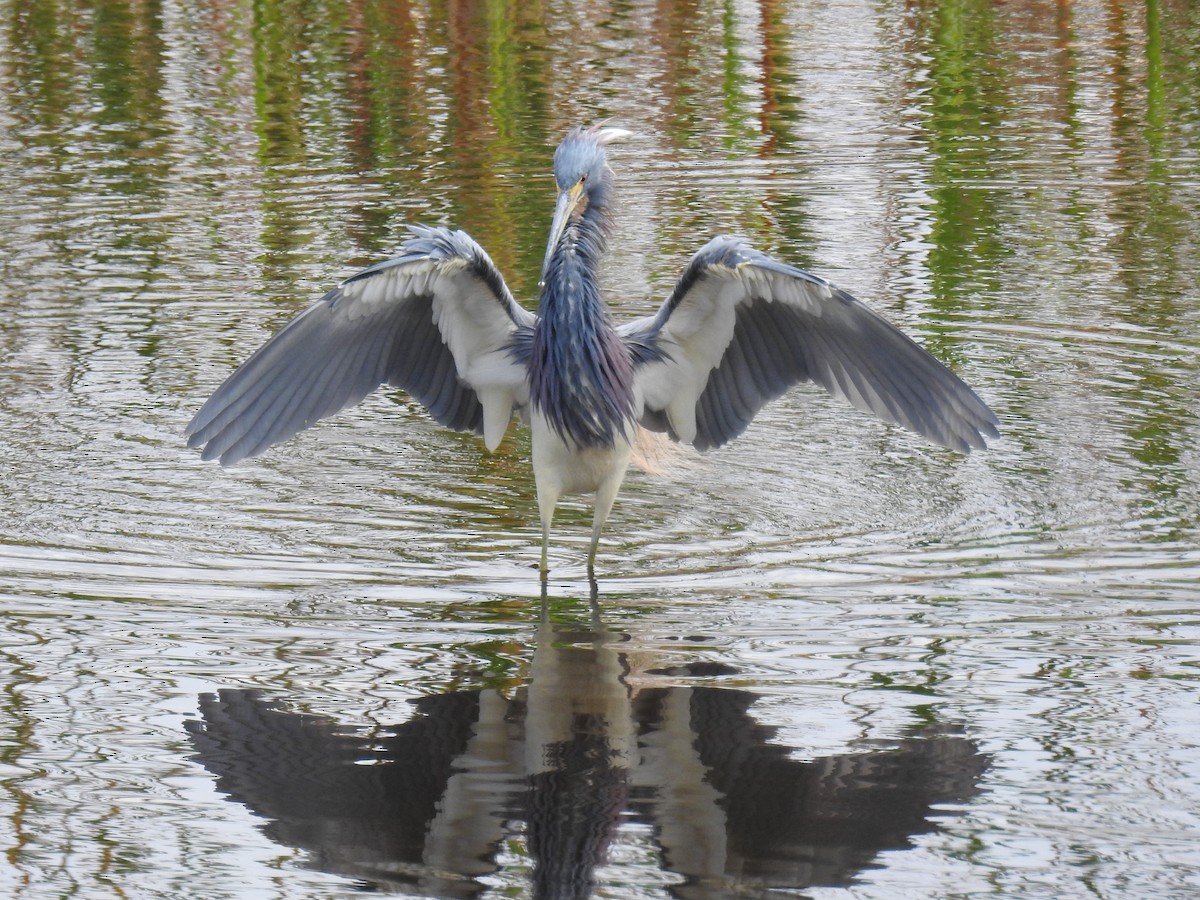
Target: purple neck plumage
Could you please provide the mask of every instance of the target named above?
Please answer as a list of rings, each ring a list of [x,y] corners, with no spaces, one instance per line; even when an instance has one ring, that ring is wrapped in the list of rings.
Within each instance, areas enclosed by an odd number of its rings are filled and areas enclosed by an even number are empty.
[[[552,256],[542,285],[537,324],[534,330],[530,368],[531,401],[534,412],[543,416],[563,440],[577,447],[611,447],[624,438],[634,417],[633,376],[629,352],[613,327],[598,287],[599,261],[606,244],[610,221],[607,206],[607,184],[593,185],[582,214],[566,227]]]

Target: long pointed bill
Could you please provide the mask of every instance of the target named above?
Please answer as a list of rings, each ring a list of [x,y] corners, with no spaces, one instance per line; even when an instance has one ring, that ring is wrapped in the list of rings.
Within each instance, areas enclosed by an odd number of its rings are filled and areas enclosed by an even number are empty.
[[[553,217],[541,274],[541,283],[545,282],[551,260],[557,248],[559,242],[583,194],[583,186],[581,181],[568,190],[559,192]]]

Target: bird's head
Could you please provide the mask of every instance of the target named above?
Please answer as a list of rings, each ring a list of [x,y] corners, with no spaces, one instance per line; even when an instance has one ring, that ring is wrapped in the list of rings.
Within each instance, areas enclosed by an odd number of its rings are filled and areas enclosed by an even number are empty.
[[[603,216],[611,186],[613,174],[607,163],[606,146],[613,141],[629,137],[632,133],[624,129],[605,126],[595,126],[590,128],[578,127],[567,134],[556,150],[554,157],[554,174],[559,194],[551,226],[542,273],[543,280],[563,233],[570,224],[580,219],[590,208]]]

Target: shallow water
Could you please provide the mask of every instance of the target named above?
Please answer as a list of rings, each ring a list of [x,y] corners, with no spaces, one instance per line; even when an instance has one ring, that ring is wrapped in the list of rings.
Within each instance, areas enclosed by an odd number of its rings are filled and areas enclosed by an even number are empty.
[[[1200,466],[1197,398],[1200,300],[1200,16],[1186,4],[879,3],[573,4],[212,3],[0,0],[0,359],[0,655],[0,890],[12,896],[327,897],[373,889],[431,896],[755,897],[774,886],[807,896],[1187,896],[1200,890]],[[513,432],[497,453],[430,423],[405,396],[381,394],[244,466],[222,470],[183,447],[182,430],[199,404],[269,333],[340,278],[395,251],[408,221],[461,225],[489,249],[520,299],[533,299],[552,201],[551,148],[571,124],[611,117],[637,135],[612,149],[622,204],[604,283],[620,317],[653,310],[690,254],[713,234],[732,230],[868,299],[963,375],[1000,415],[1003,435],[990,450],[963,459],[801,388],[766,409],[740,441],[706,456],[667,448],[657,473],[632,473],[605,532],[596,608],[583,571],[590,512],[580,503],[559,511],[545,601],[535,572],[540,536],[525,432]]]

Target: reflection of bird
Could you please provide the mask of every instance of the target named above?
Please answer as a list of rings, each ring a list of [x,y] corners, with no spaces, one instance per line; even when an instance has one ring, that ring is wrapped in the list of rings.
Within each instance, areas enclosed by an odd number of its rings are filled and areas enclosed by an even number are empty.
[[[600,126],[570,132],[555,152],[554,171],[559,191],[542,272],[540,304],[536,316],[518,306],[484,249],[463,232],[414,226],[401,255],[348,278],[268,341],[217,390],[187,427],[191,446],[205,445],[204,458],[230,463],[252,456],[388,384],[408,390],[444,426],[481,434],[489,450],[499,445],[515,410],[531,425],[533,464],[543,531],[541,566],[544,575],[550,524],[557,502],[564,494],[596,492],[588,567],[592,572],[598,539],[630,460],[630,442],[639,425],[707,450],[740,435],[763,406],[797,383],[810,380],[858,407],[964,453],[998,433],[995,415],[961,380],[882,317],[825,281],[766,256],[736,238],[718,237],[699,250],[656,315],[615,327],[599,292],[598,267],[610,230],[613,181],[604,147],[628,132]]]
[[[990,761],[972,740],[954,736],[911,737],[890,748],[860,748],[803,761],[750,713],[757,696],[748,691],[684,685],[638,688],[629,677],[629,661],[612,635],[546,629],[541,631],[528,685],[508,699],[493,688],[419,697],[413,718],[387,727],[357,728],[320,716],[294,713],[256,691],[226,690],[200,698],[201,719],[186,724],[198,761],[216,777],[218,789],[270,821],[263,828],[272,840],[308,851],[310,866],[356,879],[368,889],[457,898],[482,896],[487,877],[528,870],[534,898],[585,898],[593,894],[600,868],[616,844],[640,858],[651,839],[663,870],[681,878],[669,891],[680,899],[767,895],[769,889],[848,884],[883,851],[909,847],[913,836],[938,830],[931,816],[954,813],[942,805],[972,798]]]

